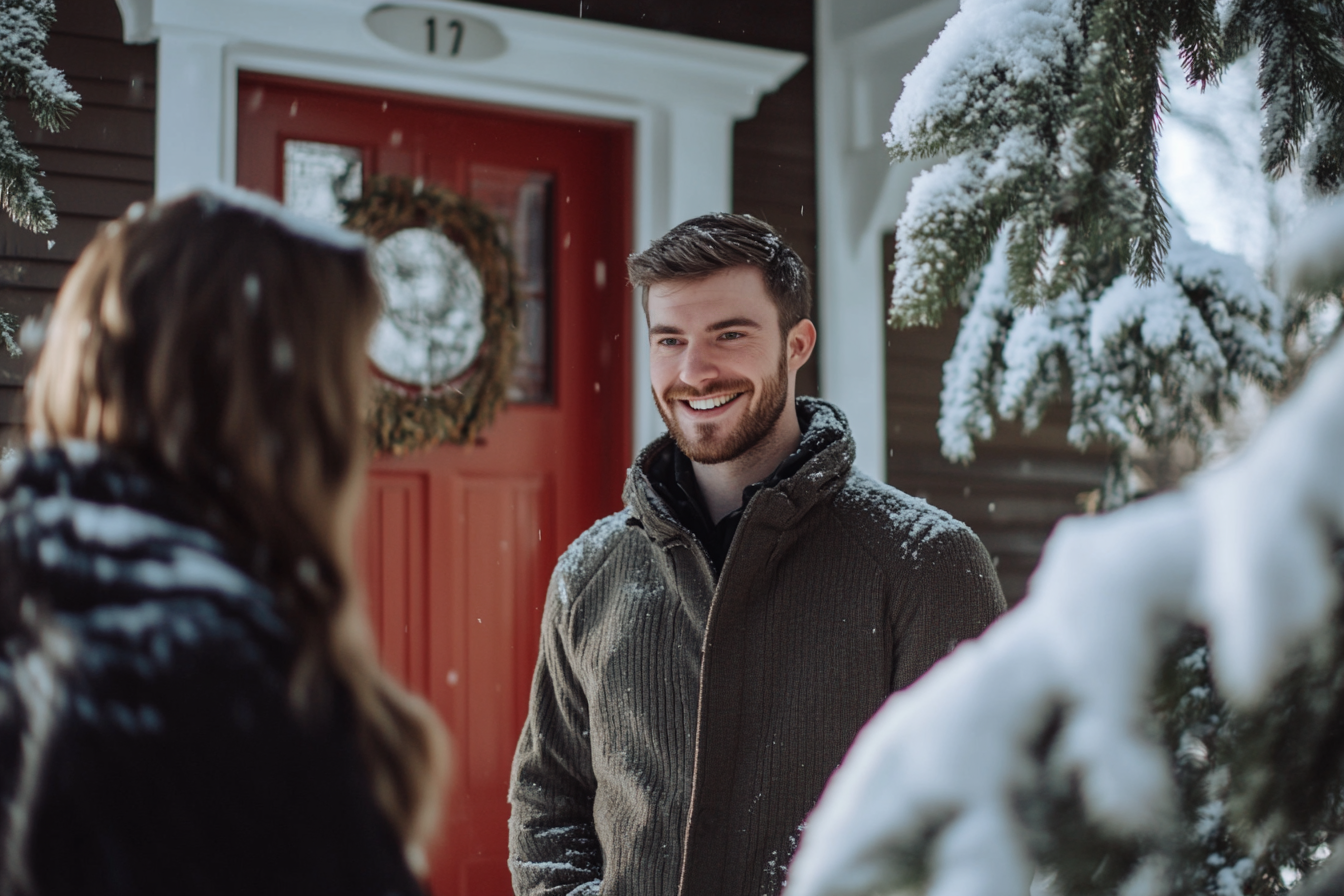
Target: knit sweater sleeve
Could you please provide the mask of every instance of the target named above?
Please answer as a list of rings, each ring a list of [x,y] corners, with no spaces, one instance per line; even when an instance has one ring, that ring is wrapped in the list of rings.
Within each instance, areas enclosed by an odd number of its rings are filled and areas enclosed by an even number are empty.
[[[530,707],[515,755],[509,797],[511,805],[509,863],[518,896],[580,896],[598,893],[603,873],[603,856],[594,825],[593,806],[596,784],[592,769],[587,700],[572,661],[572,644],[567,634],[571,610],[570,594],[577,595],[580,584],[571,580],[562,561],[552,577],[544,609],[539,655],[532,687]]]
[[[910,577],[896,603],[895,635],[897,654],[891,687],[897,691],[912,683],[961,641],[977,637],[1006,607],[998,577],[988,553],[978,538],[965,525],[955,524],[945,529],[921,548],[918,568]]]

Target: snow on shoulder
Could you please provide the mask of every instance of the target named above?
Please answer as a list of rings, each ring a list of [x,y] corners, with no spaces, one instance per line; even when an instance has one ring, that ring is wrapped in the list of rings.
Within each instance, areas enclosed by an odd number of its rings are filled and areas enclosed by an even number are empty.
[[[811,816],[789,877],[789,896],[837,896],[899,889],[898,870],[923,855],[923,892],[945,896],[1026,896],[1035,867],[1014,799],[1040,779],[1039,737],[1052,718],[1060,725],[1050,761],[1076,776],[1088,820],[1119,834],[1158,832],[1177,800],[1169,756],[1150,736],[1148,695],[1170,621],[1185,619],[1208,628],[1212,669],[1219,689],[1235,707],[1252,708],[1265,697],[1295,652],[1330,628],[1340,589],[1331,558],[1331,534],[1344,531],[1344,361],[1343,341],[1324,358],[1237,460],[1198,477],[1186,489],[1136,503],[1109,515],[1063,521],[1048,543],[1026,599],[973,642],[966,642],[909,689],[895,694],[863,730]]]
[[[172,202],[194,195],[208,214],[220,207],[230,207],[242,209],[262,217],[287,231],[293,236],[343,252],[367,251],[368,239],[363,234],[299,215],[267,196],[248,190],[220,185],[188,189],[163,201]]]
[[[835,498],[835,509],[841,513],[851,512],[864,514],[866,525],[854,527],[855,533],[881,533],[882,544],[889,544],[891,538],[899,539],[900,549],[912,562],[921,559],[921,549],[936,542],[950,532],[966,528],[946,512],[930,504],[924,499],[911,496],[855,470],[851,472],[848,482]]]
[[[573,599],[602,564],[617,538],[628,529],[629,510],[621,510],[597,521],[567,548],[557,562],[553,575],[554,588],[561,605],[568,607]]]

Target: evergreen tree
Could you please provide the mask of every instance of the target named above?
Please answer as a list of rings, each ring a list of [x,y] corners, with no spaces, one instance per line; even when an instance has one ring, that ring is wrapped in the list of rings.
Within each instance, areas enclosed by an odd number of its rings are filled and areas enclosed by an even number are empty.
[[[1127,499],[1128,444],[1135,436],[1157,449],[1177,436],[1195,437],[1217,424],[1245,381],[1273,385],[1285,360],[1277,348],[1285,316],[1294,324],[1298,305],[1284,311],[1266,305],[1262,289],[1225,260],[1221,288],[1195,285],[1166,260],[1175,229],[1157,175],[1157,135],[1168,88],[1162,64],[1174,46],[1183,78],[1202,89],[1252,47],[1260,51],[1259,87],[1265,106],[1261,163],[1268,176],[1281,177],[1301,155],[1307,186],[1318,193],[1334,191],[1344,175],[1344,57],[1338,49],[1344,4],[1277,0],[1230,0],[1221,19],[1212,0],[967,0],[907,81],[886,138],[895,160],[943,153],[950,157],[915,180],[898,226],[891,321],[898,325],[937,323],[945,307],[966,295],[971,308],[945,379],[942,431],[945,455],[960,461],[973,457],[969,439],[993,434],[993,414],[1034,425],[1046,399],[1059,393],[1062,367],[1074,377],[1072,441],[1081,448],[1098,439],[1113,450],[1105,497],[1109,507]],[[1126,330],[1097,339],[1095,318],[1124,294],[1138,314]],[[1177,345],[1154,344],[1145,337],[1191,309],[1200,313]],[[1214,335],[1218,350],[1200,353],[1200,329]],[[1049,329],[1055,340],[1011,337]]]
[[[1344,828],[1344,622],[1337,612],[1332,629],[1336,636],[1319,656],[1304,656],[1291,667],[1267,702],[1253,712],[1237,712],[1221,699],[1210,672],[1206,635],[1195,627],[1185,627],[1169,643],[1154,690],[1153,721],[1160,728],[1159,739],[1170,753],[1178,795],[1176,825],[1145,837],[1121,837],[1088,820],[1074,777],[1046,764],[1032,792],[1023,792],[1019,802],[1033,850],[1042,866],[1049,896],[1127,894],[1146,878],[1162,884],[1153,891],[1180,896],[1277,896],[1311,874],[1330,853],[1330,839]],[[1047,755],[1053,747],[1048,731],[1040,748]],[[1344,570],[1344,552],[1336,563]]]
[[[1177,490],[1099,517],[1064,520],[1051,537],[1024,603],[887,703],[862,731],[813,812],[790,872],[788,892],[803,896],[867,896],[880,893],[984,896],[1164,896],[1270,896],[1317,877],[1317,867],[1344,821],[1344,588],[1344,471],[1338,447],[1344,439],[1344,344],[1336,343],[1238,456]],[[1322,266],[1344,267],[1344,207],[1340,204],[1339,226],[1321,250]],[[1310,896],[1344,893],[1344,860],[1332,863]]]
[[[66,126],[70,118],[80,107],[80,97],[69,86],[62,72],[50,66],[42,56],[49,30],[55,18],[54,0],[0,0],[0,88],[7,95],[27,99],[30,112],[42,129],[55,132]],[[36,156],[20,144],[6,115],[0,109],[0,204],[17,224],[41,234],[56,226],[55,211],[49,195],[38,180],[40,173]]]

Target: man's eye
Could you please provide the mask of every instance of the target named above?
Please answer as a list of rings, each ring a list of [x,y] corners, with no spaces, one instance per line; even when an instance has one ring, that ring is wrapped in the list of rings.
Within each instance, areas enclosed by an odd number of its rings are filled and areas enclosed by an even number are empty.
[[[721,334],[720,338],[727,340],[734,340],[742,338],[746,335],[739,332],[731,331]]]
[[[663,346],[674,346],[679,344],[679,340],[674,337],[666,337],[659,339],[657,344]]]

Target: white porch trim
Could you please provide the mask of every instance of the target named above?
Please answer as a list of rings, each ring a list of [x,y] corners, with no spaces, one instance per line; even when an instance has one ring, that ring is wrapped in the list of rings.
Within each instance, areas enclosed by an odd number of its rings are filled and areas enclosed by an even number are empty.
[[[379,0],[119,0],[127,42],[159,41],[159,63],[156,148],[156,194],[163,196],[191,186],[235,182],[237,129],[237,72],[243,70],[632,122],[635,130],[634,251],[691,215],[731,209],[732,123],[754,115],[761,95],[776,88],[806,63],[805,55],[457,0],[413,0],[404,4],[442,15],[455,12],[491,22],[504,36],[507,46],[501,56],[476,62],[419,55],[384,43],[365,28],[365,16]],[[663,430],[650,394],[645,340],[633,340],[633,444],[637,449]],[[635,307],[636,328],[643,314]]]
[[[882,139],[905,75],[918,63],[944,24],[958,9],[958,0],[815,0],[815,44],[817,57],[819,241],[820,382],[823,396],[839,405],[849,418],[857,444],[857,466],[869,475],[886,480],[885,322],[891,279],[882,269],[882,234],[896,224],[912,179],[930,163],[891,164]]]

